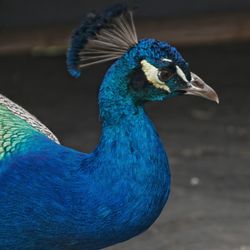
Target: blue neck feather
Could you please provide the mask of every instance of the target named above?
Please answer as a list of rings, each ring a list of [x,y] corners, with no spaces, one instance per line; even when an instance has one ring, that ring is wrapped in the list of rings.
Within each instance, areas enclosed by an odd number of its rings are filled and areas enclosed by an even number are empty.
[[[130,75],[133,70],[136,66],[136,64],[130,63],[126,57],[123,57],[115,62],[110,68],[106,74],[102,84],[100,88],[99,97],[100,115],[104,128],[107,124],[112,125],[116,125],[121,122],[124,118],[128,118],[138,112],[139,109],[142,109],[142,106],[135,105],[134,101],[130,95],[128,95],[127,90],[129,83],[130,79]]]
[[[112,239],[113,243],[125,240],[147,229],[155,220],[159,215],[166,202],[169,193],[170,181],[170,176],[167,158],[163,146],[153,125],[145,113],[143,104],[138,104],[127,92],[127,87],[129,83],[131,73],[139,64],[133,59],[131,59],[129,54],[114,63],[107,73],[101,86],[99,95],[100,115],[102,122],[102,133],[99,145],[93,154],[98,166],[96,172],[96,176],[100,179],[99,175],[101,175],[105,183],[104,185],[108,191],[112,186],[112,192],[116,194],[108,206],[113,211],[119,210],[117,220],[114,226],[117,229],[112,232]],[[105,200],[111,199],[106,197]]]

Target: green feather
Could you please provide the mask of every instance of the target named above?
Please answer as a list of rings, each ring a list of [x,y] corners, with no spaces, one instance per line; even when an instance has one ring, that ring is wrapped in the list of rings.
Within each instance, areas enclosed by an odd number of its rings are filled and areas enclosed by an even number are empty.
[[[22,143],[26,142],[27,138],[37,132],[31,125],[21,118],[16,115],[3,105],[0,104],[0,160],[4,158],[7,155],[19,149]]]

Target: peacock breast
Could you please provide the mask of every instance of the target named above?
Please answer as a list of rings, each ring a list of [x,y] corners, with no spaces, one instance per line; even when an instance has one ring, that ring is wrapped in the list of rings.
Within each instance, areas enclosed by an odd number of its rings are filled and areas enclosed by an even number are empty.
[[[115,158],[104,161],[104,156],[98,163],[98,167],[95,171],[91,173],[91,179],[93,182],[93,192],[89,190],[91,199],[86,200],[84,203],[85,207],[89,202],[92,202],[87,206],[94,208],[90,214],[91,218],[96,218],[96,226],[101,220],[103,228],[100,230],[93,229],[93,231],[105,232],[110,232],[110,240],[121,241],[128,239],[146,230],[158,217],[167,201],[170,189],[170,175],[167,157],[163,149],[156,153],[151,152],[147,154],[147,158],[142,154],[139,156],[131,155],[126,155],[126,160],[118,160]]]

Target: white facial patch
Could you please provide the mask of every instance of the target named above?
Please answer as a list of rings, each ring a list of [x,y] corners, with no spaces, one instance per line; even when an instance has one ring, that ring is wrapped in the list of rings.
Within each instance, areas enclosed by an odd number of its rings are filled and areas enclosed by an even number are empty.
[[[179,78],[183,78],[181,79],[187,83],[189,82],[186,77],[186,76],[179,66],[176,65],[176,70],[177,74],[181,77]]]
[[[143,71],[149,83],[150,83],[155,87],[159,89],[162,89],[170,93],[171,92],[169,87],[163,82],[159,80],[158,76],[158,72],[159,72],[157,68],[145,60],[143,60],[141,61],[142,69]]]

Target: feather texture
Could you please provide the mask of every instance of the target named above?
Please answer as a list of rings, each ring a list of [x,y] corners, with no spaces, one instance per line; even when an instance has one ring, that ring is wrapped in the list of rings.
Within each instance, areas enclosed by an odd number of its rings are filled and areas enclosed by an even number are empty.
[[[116,59],[120,57],[127,52],[128,49],[138,43],[138,41],[133,19],[133,13],[125,5],[119,4],[107,10],[102,15],[98,15],[91,13],[87,16],[84,22],[73,33],[67,55],[67,62],[68,70],[73,77],[80,77],[80,68]]]
[[[9,113],[9,121],[13,121],[14,119],[18,120],[24,120],[27,124],[29,126],[40,132],[57,143],[59,143],[59,141],[55,135],[43,124],[34,116],[31,114],[29,112],[6,97],[0,94],[0,111],[2,116],[0,117],[3,117],[3,113],[5,115]],[[3,109],[10,111],[8,112],[2,112]],[[14,124],[9,123],[10,127],[14,125]],[[8,130],[7,127],[6,130]],[[18,118],[15,117],[17,116]]]
[[[99,143],[94,151],[88,155],[59,144],[50,131],[28,112],[0,95],[0,249],[79,249],[92,250],[101,249],[129,239],[143,232],[156,220],[167,201],[170,190],[170,171],[167,156],[156,130],[144,110],[144,103],[150,101],[159,101],[182,94],[184,80],[177,74],[168,81],[165,88],[158,88],[153,84],[149,84],[148,80],[152,79],[150,72],[154,74],[153,80],[160,85],[164,85],[156,79],[159,70],[169,68],[169,61],[179,67],[187,79],[191,78],[188,65],[177,50],[169,44],[152,39],[142,39],[138,43],[131,12],[123,5],[117,5],[100,15],[90,14],[83,23],[73,34],[67,56],[67,64],[69,72],[76,77],[80,76],[79,68],[117,58],[105,75],[100,88],[98,99],[102,131]],[[142,73],[144,77],[137,87],[133,87],[136,72]]]

